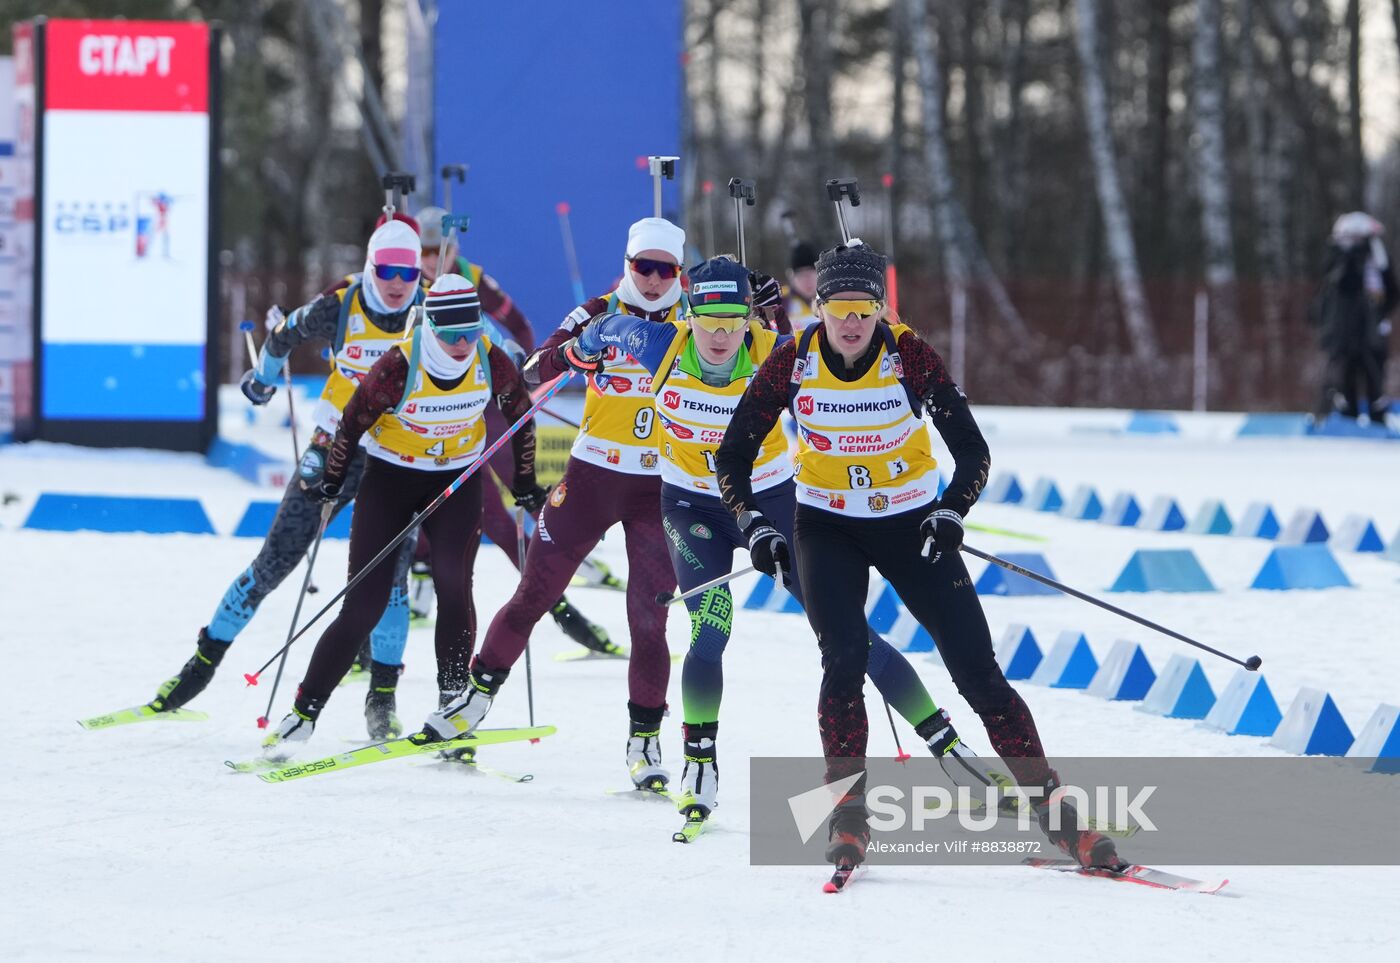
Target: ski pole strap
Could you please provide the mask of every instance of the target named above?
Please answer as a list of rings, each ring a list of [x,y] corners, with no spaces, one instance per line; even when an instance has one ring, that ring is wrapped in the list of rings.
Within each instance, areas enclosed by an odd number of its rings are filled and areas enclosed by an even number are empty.
[[[964,543],[961,548],[964,552],[1051,587],[1071,596],[1099,607],[1158,632],[1239,665],[1251,671],[1257,671],[1263,660],[1256,655],[1243,660],[1186,636],[1173,630],[1068,586],[1053,579],[991,554],[983,552]]]

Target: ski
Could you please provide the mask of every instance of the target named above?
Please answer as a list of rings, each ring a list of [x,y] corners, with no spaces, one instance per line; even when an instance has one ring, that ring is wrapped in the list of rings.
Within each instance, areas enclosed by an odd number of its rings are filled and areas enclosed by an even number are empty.
[[[630,650],[609,641],[607,650],[601,650],[583,647],[556,654],[553,659],[558,662],[571,662],[601,660],[627,660],[630,656]]]
[[[1023,861],[1026,865],[1084,876],[1102,878],[1137,884],[1160,889],[1207,894],[1216,894],[1228,884],[1228,878],[1205,881],[1182,876],[1136,864],[1130,864],[1118,869],[1098,868],[1086,868],[1071,860],[1032,857]]]
[[[859,874],[863,864],[838,864],[832,874],[829,880],[823,884],[822,892],[832,894],[843,892]]]
[[[654,798],[659,800],[674,801],[675,797],[666,787],[666,782],[659,780],[653,780],[652,782],[626,790],[612,789],[606,790],[607,794],[623,798],[642,799]]]
[[[702,808],[695,806],[684,812],[685,822],[681,829],[672,835],[672,841],[680,843],[691,843],[702,833],[708,822],[708,815]]]
[[[439,751],[438,758],[442,763],[452,766],[458,766],[467,770],[498,777],[510,782],[525,783],[533,781],[533,774],[528,773],[522,774],[513,773],[483,765],[476,759],[474,746],[464,748]]]
[[[89,731],[136,723],[165,720],[191,722],[208,720],[208,714],[200,711],[180,708],[160,711],[147,704],[120,709],[110,713],[76,721],[82,728]]]
[[[1142,828],[1136,825],[1119,825],[1088,816],[1085,820],[1088,828],[1107,836],[1119,838],[1130,838]],[[1013,800],[1012,805],[1003,805],[998,808],[997,819],[1002,820],[1014,820],[1020,817]],[[972,800],[967,812],[980,818],[986,811],[986,804],[978,800]],[[926,806],[930,809],[940,809],[936,800],[930,800]],[[954,804],[949,813],[957,813],[961,808]]]
[[[260,759],[242,763],[228,761],[226,765],[238,772],[255,772],[263,782],[280,783],[315,775],[413,755],[473,746],[539,739],[557,732],[555,726],[540,726],[532,728],[478,730],[469,736],[445,741],[426,741],[422,733],[363,747],[347,752],[303,763],[294,763],[267,770],[259,770]]]
[[[576,587],[604,588],[625,592],[627,587],[625,582],[615,576],[607,565],[590,557],[584,559],[576,573],[571,579],[570,585]]]

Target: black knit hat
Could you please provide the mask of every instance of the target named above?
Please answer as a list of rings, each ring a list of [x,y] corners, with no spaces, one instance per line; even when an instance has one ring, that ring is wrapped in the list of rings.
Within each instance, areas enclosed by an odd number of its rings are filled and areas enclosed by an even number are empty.
[[[790,269],[794,271],[804,268],[814,267],[817,259],[817,252],[813,244],[806,241],[799,241],[793,244],[790,253]]]
[[[886,258],[863,244],[857,242],[847,245],[841,245],[823,252],[816,261],[818,298],[824,300],[839,292],[856,291],[867,294],[873,299],[884,300]]]

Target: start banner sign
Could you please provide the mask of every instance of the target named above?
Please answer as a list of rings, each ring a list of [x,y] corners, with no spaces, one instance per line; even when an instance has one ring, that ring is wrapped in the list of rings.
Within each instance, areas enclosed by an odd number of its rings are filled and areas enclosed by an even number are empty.
[[[23,33],[33,57],[32,83],[36,117],[34,161],[33,437],[87,444],[203,449],[215,434],[216,310],[217,33],[203,22],[37,20],[16,26],[17,50]]]

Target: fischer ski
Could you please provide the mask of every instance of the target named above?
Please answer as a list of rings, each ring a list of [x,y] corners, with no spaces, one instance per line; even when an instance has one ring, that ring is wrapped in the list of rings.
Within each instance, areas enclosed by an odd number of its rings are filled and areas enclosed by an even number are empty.
[[[540,739],[557,731],[553,725],[529,728],[478,730],[469,736],[445,741],[430,741],[421,733],[364,747],[347,752],[303,763],[293,763],[265,771],[258,771],[258,760],[240,763],[230,761],[225,764],[239,772],[255,771],[263,782],[280,783],[320,774],[408,756],[474,746]]]
[[[624,798],[645,799],[653,798],[661,800],[675,800],[674,796],[666,787],[666,782],[657,777],[640,786],[635,786],[631,789],[625,790],[611,789],[607,790],[607,794]]]
[[[693,806],[681,813],[686,819],[681,829],[672,835],[672,841],[680,843],[689,843],[694,841],[703,831],[708,822],[708,815],[700,806]]]
[[[208,720],[208,714],[201,711],[180,708],[168,710],[157,710],[150,703],[122,709],[106,714],[76,721],[82,728],[90,731],[137,723],[153,721],[178,721],[191,722]]]
[[[631,657],[628,648],[609,642],[606,649],[594,649],[581,646],[572,650],[556,654],[554,660],[560,662],[569,662],[603,660],[627,660]]]
[[[475,747],[465,747],[457,749],[442,750],[438,754],[438,759],[445,764],[488,775],[492,775],[510,782],[525,783],[533,781],[534,776],[530,773],[518,774],[483,765],[476,758]]]
[[[611,589],[625,592],[627,587],[625,582],[615,576],[607,565],[589,556],[584,559],[570,582],[570,586]]]
[[[1127,864],[1117,869],[1083,867],[1072,860],[1031,857],[1024,860],[1025,864],[1032,867],[1070,873],[1086,877],[1095,877],[1142,885],[1159,889],[1208,894],[1216,894],[1228,884],[1228,878],[1205,881],[1182,876],[1136,864]]]

